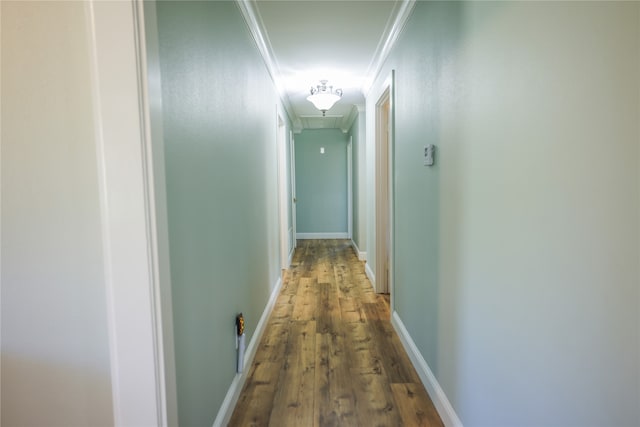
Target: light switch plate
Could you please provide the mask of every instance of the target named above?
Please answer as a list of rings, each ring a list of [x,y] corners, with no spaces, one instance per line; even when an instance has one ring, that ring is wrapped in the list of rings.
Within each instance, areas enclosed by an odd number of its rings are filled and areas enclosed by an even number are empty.
[[[435,159],[434,160],[435,149],[435,145],[431,144],[424,147],[424,165],[426,166],[430,166],[434,165]]]

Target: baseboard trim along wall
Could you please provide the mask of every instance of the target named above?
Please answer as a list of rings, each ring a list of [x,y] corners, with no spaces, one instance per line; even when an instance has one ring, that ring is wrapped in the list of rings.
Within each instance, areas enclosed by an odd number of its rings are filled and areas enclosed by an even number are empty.
[[[349,239],[348,233],[344,232],[338,232],[336,233],[297,233],[296,236],[297,239]]]
[[[393,311],[391,322],[401,341],[411,361],[435,406],[445,426],[450,427],[464,427],[430,368],[418,349],[405,327],[397,312]]]
[[[374,289],[375,289],[375,275],[371,269],[369,262],[365,263],[365,271],[366,275],[371,283]]]
[[[252,363],[269,318],[274,306],[282,286],[282,278],[279,278],[272,292],[265,308],[260,318],[255,331],[247,347],[244,360],[244,366],[243,373],[236,374],[229,388],[212,427],[222,427],[228,425],[247,377],[249,369]]]
[[[351,244],[357,256],[360,261],[366,261],[366,252],[364,252],[360,251],[358,246],[357,245],[354,240],[351,240]]]

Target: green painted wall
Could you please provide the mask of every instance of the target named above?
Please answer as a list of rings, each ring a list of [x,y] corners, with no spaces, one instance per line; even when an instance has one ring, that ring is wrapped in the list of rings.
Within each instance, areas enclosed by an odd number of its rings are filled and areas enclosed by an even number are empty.
[[[297,208],[297,233],[347,233],[347,150],[348,136],[338,129],[318,129],[316,130],[304,130],[295,138],[295,156]],[[320,148],[324,146],[325,154],[320,153]]]
[[[249,341],[280,274],[278,220],[276,122],[276,106],[279,102],[272,82],[235,2],[157,2],[159,50],[164,123],[166,180],[179,426],[203,426],[212,424],[235,374],[236,356],[233,324],[237,313],[244,312]]]
[[[412,16],[373,88],[375,93],[392,69],[396,69],[395,124],[395,308],[465,426],[640,425],[639,282],[640,231],[639,175],[640,5],[636,2],[468,2],[417,2]],[[422,166],[422,146],[431,143],[437,146],[436,167]],[[367,98],[367,151],[373,148],[372,116],[376,99]],[[376,242],[370,223],[367,242]],[[372,162],[367,158],[368,177],[372,177]]]

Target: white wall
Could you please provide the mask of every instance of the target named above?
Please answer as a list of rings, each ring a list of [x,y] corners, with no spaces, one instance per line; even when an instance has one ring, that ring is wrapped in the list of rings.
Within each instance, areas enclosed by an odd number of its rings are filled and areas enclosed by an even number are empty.
[[[35,3],[2,1],[1,5],[2,139],[2,259],[1,317],[2,323],[2,425],[9,426],[107,426],[113,424],[110,370],[97,170],[89,60],[89,37],[84,4],[80,2]]]
[[[457,338],[439,351],[439,365],[453,374],[444,383],[453,391],[462,415],[472,424],[513,423],[524,425],[639,425],[640,378],[638,272],[638,208],[637,187],[639,138],[637,116],[640,75],[638,51],[639,25],[635,4],[524,5],[496,9],[470,8],[464,56],[461,64],[471,88],[467,98],[466,116],[461,131],[461,188],[460,223],[455,226],[459,240],[442,255],[443,283],[458,283],[456,295],[445,295],[442,301],[458,305]],[[459,356],[457,367],[450,366],[448,352],[455,350]],[[491,384],[492,398],[486,392],[486,384]],[[440,217],[448,216],[444,205]]]
[[[636,2],[418,2],[410,21],[374,86],[374,94],[393,68],[396,72],[395,183],[395,308],[424,359],[430,367],[465,426],[630,426],[640,424],[639,282],[640,231],[639,163],[640,5]],[[422,166],[421,149],[430,142],[437,146],[436,167]],[[367,98],[367,111],[372,112],[376,98]],[[369,149],[375,135],[368,131]],[[376,242],[370,231],[367,242]]]

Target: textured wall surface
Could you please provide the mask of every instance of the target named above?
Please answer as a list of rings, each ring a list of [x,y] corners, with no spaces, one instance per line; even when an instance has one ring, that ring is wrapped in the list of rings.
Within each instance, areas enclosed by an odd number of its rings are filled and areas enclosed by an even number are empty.
[[[244,312],[249,340],[280,274],[278,223],[276,120],[277,97],[272,82],[235,2],[157,2],[159,47],[164,125],[167,197],[179,424],[183,426],[212,425],[237,368],[233,321],[237,313]]]

